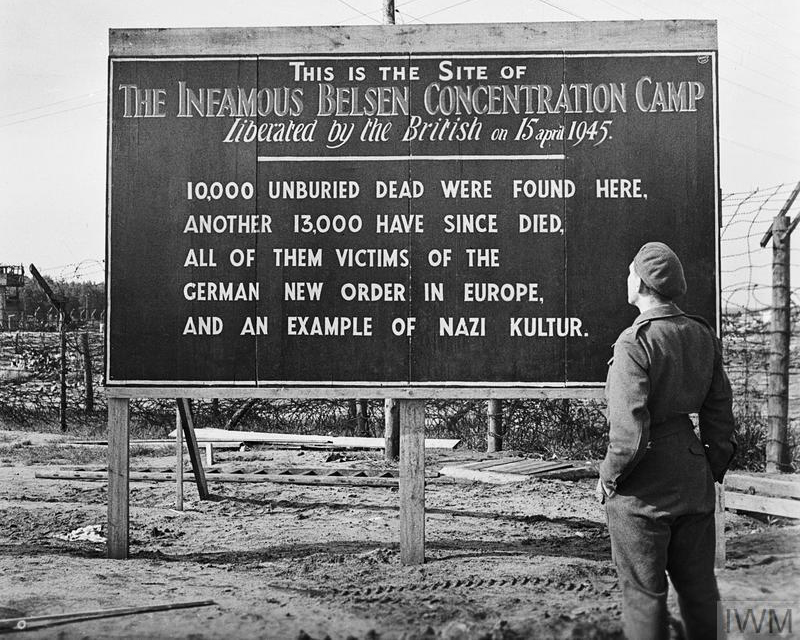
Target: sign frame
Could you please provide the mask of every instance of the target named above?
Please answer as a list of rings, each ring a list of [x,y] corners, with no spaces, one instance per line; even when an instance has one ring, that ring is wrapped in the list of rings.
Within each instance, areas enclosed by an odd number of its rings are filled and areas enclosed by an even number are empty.
[[[211,58],[218,56],[250,57],[312,54],[316,57],[374,54],[396,55],[405,52],[421,55],[438,54],[451,49],[455,58],[465,51],[465,42],[469,42],[469,51],[487,55],[512,52],[535,54],[612,54],[628,55],[687,54],[710,55],[713,63],[714,177],[715,182],[716,278],[717,333],[720,332],[720,287],[719,234],[720,220],[719,171],[717,31],[715,21],[673,20],[669,21],[560,22],[546,23],[454,24],[398,27],[394,25],[189,29],[110,29],[109,34],[109,92],[112,79],[112,66],[115,60],[179,58]],[[320,398],[409,399],[432,398],[476,399],[535,398],[594,398],[602,396],[602,382],[495,383],[470,383],[442,386],[435,383],[382,383],[358,384],[314,382],[282,385],[275,383],[237,385],[209,382],[163,384],[116,381],[109,376],[109,329],[112,313],[110,234],[112,149],[111,141],[112,103],[109,99],[108,128],[107,246],[106,389],[109,397],[128,398],[148,397],[171,398],[187,396],[202,398]]]

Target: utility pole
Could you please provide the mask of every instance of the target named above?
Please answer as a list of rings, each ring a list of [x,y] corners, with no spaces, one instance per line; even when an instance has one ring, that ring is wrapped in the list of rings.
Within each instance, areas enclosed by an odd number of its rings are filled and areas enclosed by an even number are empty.
[[[389,25],[395,25],[395,4],[394,0],[383,0],[383,23]]]
[[[394,460],[399,457],[400,441],[400,415],[399,406],[396,399],[387,397],[384,401],[385,450],[385,460]],[[395,25],[395,4],[394,0],[383,0],[383,23],[387,25]]]
[[[788,391],[791,325],[790,308],[790,236],[800,221],[800,212],[790,224],[787,214],[800,191],[800,181],[793,191],[761,241],[761,246],[765,247],[771,236],[773,252],[772,270],[773,278],[767,401],[768,429],[766,451],[766,469],[769,474],[790,470],[787,442],[788,408]]]

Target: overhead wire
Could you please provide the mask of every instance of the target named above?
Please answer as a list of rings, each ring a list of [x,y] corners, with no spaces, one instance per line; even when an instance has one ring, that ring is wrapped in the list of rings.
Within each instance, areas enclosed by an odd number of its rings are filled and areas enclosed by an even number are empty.
[[[54,112],[15,121],[8,123],[0,124],[0,128],[4,128],[32,121],[78,110],[83,109],[101,104],[106,104],[106,100],[102,100],[84,105],[77,106],[69,109],[64,109]]]
[[[460,0],[460,1],[447,6],[436,10],[421,16],[417,19],[422,20],[428,17],[468,3],[475,1],[476,0]]]
[[[743,8],[752,14],[760,18],[764,21],[780,29],[790,31],[794,33],[800,38],[800,31],[793,29],[788,29],[786,24],[779,24],[773,21],[762,14],[758,12],[753,10],[748,4],[744,3],[739,0],[728,0]]]
[[[790,103],[774,95],[758,91],[735,81],[720,73],[719,76],[721,80],[725,81],[753,94],[768,98],[778,103],[796,110],[798,105]],[[639,0],[639,4],[644,6],[655,12],[663,15],[663,11],[661,7],[656,8],[646,0]],[[640,16],[641,19],[645,19],[644,16]],[[689,4],[686,0],[682,0],[686,3]],[[537,0],[542,2],[545,0]],[[726,23],[728,20],[726,17]]]
[[[761,42],[770,37],[769,34],[760,33],[756,31],[752,30],[748,27],[743,25],[737,20],[728,15],[725,19],[725,22],[732,25],[740,30],[741,32],[751,36],[758,41]],[[784,50],[792,57],[800,59],[800,55],[790,49],[781,43],[773,39],[770,44],[774,47],[777,47]],[[706,7],[709,6],[702,0],[691,0],[694,2]]]
[[[354,6],[345,0],[336,0],[341,4],[347,7],[356,12],[362,16],[367,18],[379,24],[382,24],[382,21],[375,17],[370,15],[369,14]]]
[[[105,91],[96,91],[90,93],[71,97],[37,106],[28,108],[24,110],[4,114],[0,114],[0,119],[10,118],[15,116],[29,113],[33,111],[38,111],[53,106],[82,99],[89,98],[99,95],[105,95]]]
[[[608,0],[599,0],[607,5],[620,11],[639,20],[639,17],[633,13],[613,3]]]
[[[548,0],[536,0],[539,2],[546,5],[556,9],[566,14],[577,18],[586,22],[586,18],[575,13],[565,9]]]

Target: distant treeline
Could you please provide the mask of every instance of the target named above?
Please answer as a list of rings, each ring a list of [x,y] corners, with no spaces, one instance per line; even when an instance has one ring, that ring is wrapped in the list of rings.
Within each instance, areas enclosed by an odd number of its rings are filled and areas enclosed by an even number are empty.
[[[87,312],[91,315],[94,310],[97,320],[105,307],[105,284],[79,281],[55,280],[48,276],[43,276],[56,296],[61,300],[68,315],[74,315],[78,317]],[[51,307],[51,303],[35,279],[26,274],[24,287],[19,291],[19,310],[24,312],[28,315],[34,315],[38,309],[38,315],[46,314]]]

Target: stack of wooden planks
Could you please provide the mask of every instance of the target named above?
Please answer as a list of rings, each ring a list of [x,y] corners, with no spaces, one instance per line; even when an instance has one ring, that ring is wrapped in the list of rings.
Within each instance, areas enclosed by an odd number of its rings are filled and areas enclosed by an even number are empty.
[[[556,460],[539,460],[515,457],[517,458],[499,458],[444,466],[440,473],[444,476],[493,484],[502,484],[525,481],[535,475],[573,467],[573,463]]]
[[[725,490],[724,494],[725,508],[729,510],[734,510],[788,518],[800,519],[800,474],[758,474],[730,473],[725,476],[724,485]]]

